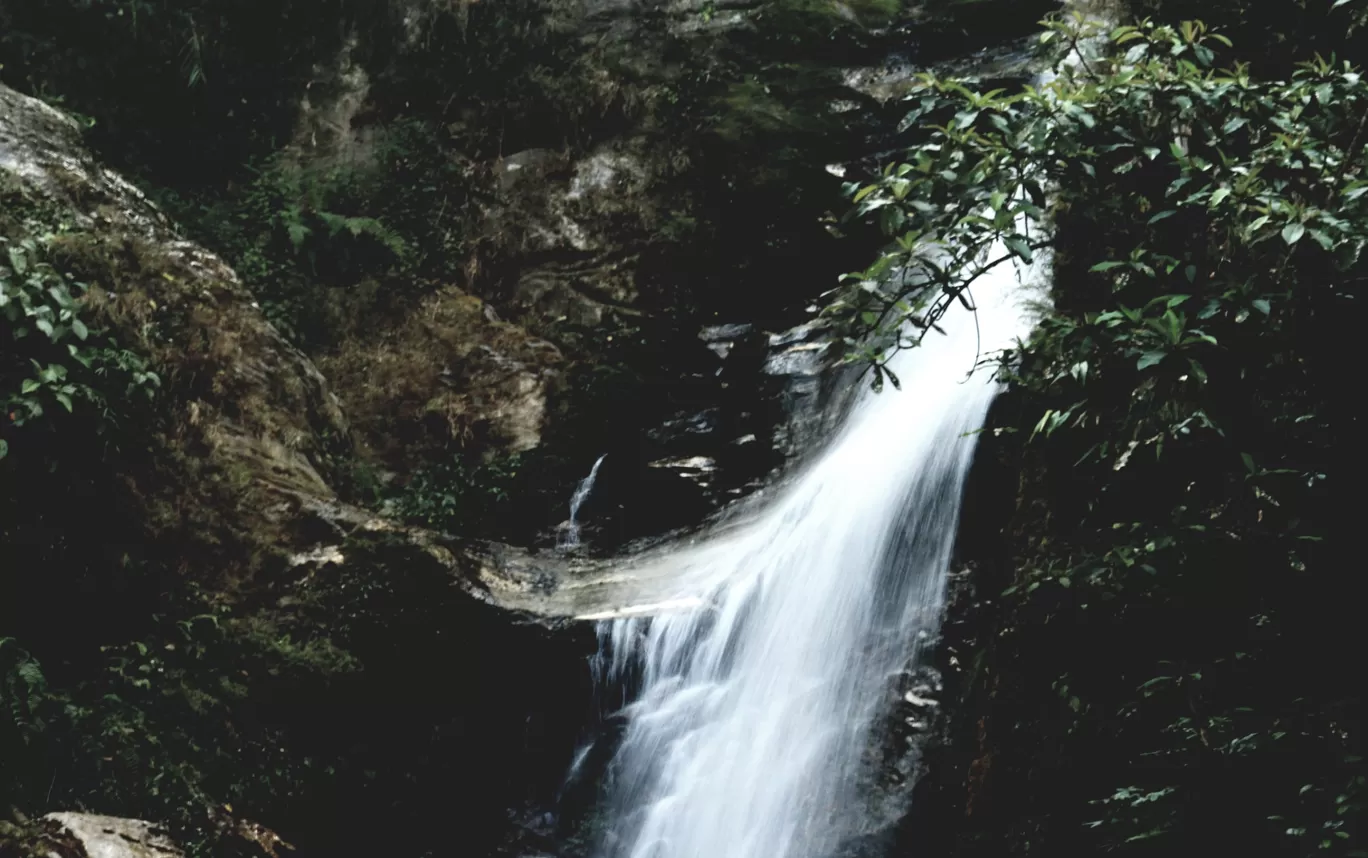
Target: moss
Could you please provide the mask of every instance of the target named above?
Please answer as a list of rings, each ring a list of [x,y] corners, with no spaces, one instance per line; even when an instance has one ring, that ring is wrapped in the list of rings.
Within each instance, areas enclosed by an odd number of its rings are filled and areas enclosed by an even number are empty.
[[[20,815],[15,821],[0,820],[0,858],[85,858],[85,851],[78,841],[56,824],[42,821],[32,821]]]
[[[46,197],[33,191],[14,174],[0,170],[0,234],[13,241],[45,235],[61,229],[64,221],[62,208],[54,204]]]
[[[547,392],[555,385],[561,358],[557,349],[514,325],[492,319],[483,301],[453,286],[436,290],[398,321],[374,325],[367,336],[360,336],[319,359],[320,368],[336,383],[346,409],[375,464],[407,478],[425,466],[459,455],[473,458],[502,451],[526,450],[539,443]]]
[[[146,238],[118,233],[69,232],[52,237],[49,253],[55,265],[91,286],[86,303],[101,327],[116,333],[119,342],[147,356],[164,380],[166,400],[160,413],[140,414],[137,429],[148,456],[122,462],[126,501],[140,511],[147,534],[214,551],[215,561],[194,563],[203,581],[219,574],[231,576],[230,591],[284,554],[291,541],[289,532],[261,512],[278,503],[262,480],[308,492],[329,492],[315,474],[300,470],[296,455],[318,449],[310,424],[300,419],[314,395],[299,376],[285,371],[273,386],[240,377],[245,362],[273,358],[255,348],[284,349],[260,320],[251,319],[246,296],[224,267],[214,279],[213,259],[196,250],[156,243]],[[222,433],[218,426],[225,418],[258,435],[248,446]]]

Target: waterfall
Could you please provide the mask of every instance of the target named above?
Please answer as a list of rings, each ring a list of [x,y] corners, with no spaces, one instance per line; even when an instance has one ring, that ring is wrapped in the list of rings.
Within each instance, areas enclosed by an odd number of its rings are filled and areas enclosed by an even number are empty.
[[[1027,272],[1001,264],[973,286],[978,313],[956,307],[920,346],[891,358],[902,390],[864,391],[831,446],[753,519],[665,557],[678,590],[672,602],[702,606],[651,617],[619,617],[600,626],[602,682],[630,683],[637,695],[623,710],[625,733],[607,776],[607,830],[598,846],[597,858],[827,858],[848,838],[860,833],[862,762],[875,723],[894,697],[893,680],[917,660],[919,646],[938,632],[961,495],[979,430],[998,387],[991,364],[973,369],[988,354],[1011,346],[1029,331],[1020,284]]]
[[[569,512],[569,519],[564,533],[559,543],[559,547],[564,550],[571,550],[578,547],[580,543],[580,530],[578,520],[578,512],[591,493],[600,467],[607,455],[603,454],[594,463],[587,477],[579,481],[570,501]]]

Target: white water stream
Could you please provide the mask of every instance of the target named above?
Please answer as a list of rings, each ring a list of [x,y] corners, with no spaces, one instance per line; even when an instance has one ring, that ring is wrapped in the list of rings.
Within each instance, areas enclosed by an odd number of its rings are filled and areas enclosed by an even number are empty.
[[[597,858],[826,858],[861,827],[859,784],[872,725],[891,702],[893,679],[917,659],[918,642],[937,633],[964,483],[979,430],[998,387],[991,364],[970,375],[976,361],[1013,344],[1031,328],[1022,305],[1024,272],[1002,264],[973,286],[978,318],[957,306],[942,322],[947,334],[929,334],[922,347],[895,355],[893,365],[903,389],[863,393],[831,446],[751,521],[667,556],[671,579],[680,582],[668,603],[687,607],[657,616],[613,619],[601,625],[606,683],[637,675],[641,691],[628,708],[625,736],[609,771],[609,817]]]
[[[558,547],[564,550],[572,550],[580,546],[580,527],[578,519],[579,512],[583,504],[588,498],[592,491],[600,468],[607,456],[606,452],[595,461],[589,473],[584,479],[580,480],[571,498],[569,508],[569,517],[565,531],[560,540]]]

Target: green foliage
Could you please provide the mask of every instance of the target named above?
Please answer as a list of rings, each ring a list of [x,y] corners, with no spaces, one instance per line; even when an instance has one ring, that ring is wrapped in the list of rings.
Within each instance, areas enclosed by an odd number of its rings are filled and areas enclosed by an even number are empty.
[[[513,454],[471,464],[459,458],[422,469],[389,500],[395,512],[406,519],[440,531],[455,532],[477,531],[490,525],[495,514],[508,500],[518,478],[523,463],[521,454]]]
[[[36,705],[46,691],[46,680],[39,663],[12,638],[0,636],[0,758],[8,760],[17,759],[22,752],[21,747],[31,745],[43,728],[43,723],[38,714]]]
[[[0,406],[6,416],[4,422],[18,429],[59,408],[64,412],[88,411],[98,416],[97,431],[116,425],[129,400],[150,398],[159,386],[159,378],[138,355],[118,347],[110,337],[92,329],[83,314],[82,296],[87,288],[48,264],[43,241],[31,239],[12,241],[0,235],[0,345]],[[0,459],[6,455],[9,444],[0,437]]]
[[[347,562],[292,569],[289,596],[263,610],[229,608],[220,594],[187,585],[182,575],[133,563],[121,571],[126,578],[150,577],[158,608],[109,598],[84,611],[79,590],[104,583],[66,578],[43,600],[5,565],[0,574],[0,626],[13,627],[16,594],[37,618],[21,635],[25,650],[0,637],[0,807],[15,806],[30,817],[73,808],[163,822],[192,857],[262,854],[239,836],[238,819],[257,821],[322,854],[377,853],[423,854],[439,836],[441,813],[455,805],[474,819],[498,818],[522,781],[506,782],[507,773],[524,765],[521,745],[526,688],[507,686],[507,662],[471,657],[471,652],[517,645],[504,615],[454,587],[444,566],[400,539],[378,551],[385,534],[362,534],[340,546]],[[557,641],[516,662],[538,671],[537,695],[574,680],[579,655]],[[487,855],[500,827],[478,825],[466,835]],[[433,663],[444,665],[443,682],[432,682]],[[0,853],[12,847],[0,825]],[[117,574],[102,567],[93,571],[107,581]],[[71,574],[56,564],[46,574]],[[64,624],[44,621],[60,611]],[[341,830],[338,815],[355,820]],[[41,654],[46,680],[35,670]]]
[[[159,193],[163,205],[182,222],[193,237],[223,255],[257,295],[268,318],[296,341],[311,346],[329,346],[365,320],[353,317],[414,297],[429,282],[448,282],[461,276],[469,251],[463,228],[471,214],[470,179],[447,139],[426,123],[405,121],[391,126],[373,152],[373,159],[362,164],[318,162],[301,165],[290,152],[273,156],[253,170],[254,178],[232,195]],[[383,283],[378,307],[359,307],[361,284]]]
[[[243,717],[262,702],[262,688],[273,687],[280,702],[292,694],[318,694],[333,680],[356,672],[356,660],[320,636],[297,637],[262,619],[234,619],[222,608],[177,621],[159,619],[143,639],[102,647],[97,670],[87,678],[50,687],[32,656],[7,637],[0,640],[0,797],[28,809],[94,805],[106,812],[154,818],[171,825],[192,855],[220,854],[233,817],[223,811],[228,806],[240,813],[267,813],[328,774],[324,768],[285,749],[282,729]]]
[[[355,171],[342,168],[298,168],[282,158],[272,159],[238,197],[196,211],[172,204],[209,246],[224,254],[247,285],[259,296],[266,316],[296,340],[313,341],[324,335],[312,313],[317,312],[321,274],[332,280],[354,281],[368,271],[379,270],[402,261],[408,249],[404,241],[375,218],[353,210]]]
[[[91,118],[91,140],[102,155],[124,170],[155,179],[157,184],[216,188],[237,175],[243,163],[275,148],[288,137],[297,113],[299,94],[314,77],[317,66],[333,61],[350,24],[356,23],[365,35],[383,39],[390,19],[385,5],[365,0],[50,0],[41,2],[8,3],[0,8],[0,78],[15,88],[54,101]]]
[[[1343,524],[1332,490],[1345,475],[1355,407],[1337,375],[1353,358],[1368,225],[1368,84],[1352,66],[1317,58],[1286,79],[1262,80],[1229,54],[1229,40],[1194,21],[1171,26],[1147,21],[1105,32],[1080,17],[1049,23],[1044,46],[1073,56],[1049,83],[1017,93],[974,91],[960,82],[924,77],[904,125],[923,139],[872,183],[850,188],[860,214],[875,218],[893,242],[872,267],[848,277],[825,311],[847,324],[855,356],[881,364],[887,349],[910,346],[991,267],[1048,253],[1053,258],[1054,304],[1030,340],[1001,362],[1011,388],[1002,429],[1028,479],[1019,502],[998,669],[1011,685],[997,693],[1039,701],[1047,685],[1059,699],[1046,715],[1006,703],[998,766],[1017,780],[1012,827],[1026,848],[1067,855],[1106,850],[1227,848],[1291,854],[1360,855],[1364,774],[1357,748],[1362,687],[1322,663],[1329,653],[1355,651],[1349,580],[1332,548]],[[1044,739],[1025,726],[1035,717],[1051,720]]]
[[[1131,7],[1137,17],[1151,16],[1160,20],[1174,22],[1189,18],[1199,18],[1233,39],[1242,60],[1248,62],[1258,76],[1284,78],[1294,71],[1298,62],[1312,56],[1334,57],[1360,64],[1368,57],[1365,53],[1364,26],[1368,19],[1368,5],[1361,0],[1281,0],[1275,3],[1264,0],[1132,0]]]
[[[67,757],[76,777],[62,790],[67,801],[98,802],[126,813],[151,813],[178,829],[192,852],[209,853],[221,833],[214,824],[214,813],[226,802],[251,813],[299,788],[302,771],[279,745],[279,736],[269,730],[253,733],[236,723],[235,710],[249,699],[249,689],[267,673],[286,676],[316,670],[315,648],[233,627],[211,614],[165,626],[154,639],[105,648],[104,675],[66,690],[53,702],[60,715],[51,728],[58,753]],[[243,778],[244,766],[250,766],[254,776]],[[338,659],[326,658],[325,665],[331,669]]]

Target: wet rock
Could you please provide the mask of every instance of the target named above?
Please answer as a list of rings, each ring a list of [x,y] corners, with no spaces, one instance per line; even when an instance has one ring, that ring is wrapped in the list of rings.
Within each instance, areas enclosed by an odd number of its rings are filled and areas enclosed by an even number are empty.
[[[647,7],[649,14],[643,14],[643,5],[627,0],[580,0],[573,5],[585,31],[597,35],[611,34],[616,37],[641,37],[643,31],[662,22],[669,33],[678,36],[705,36],[736,29],[747,25],[762,4],[759,0],[672,0]]]
[[[821,321],[815,321],[770,336],[763,371],[775,384],[774,398],[780,413],[773,436],[773,448],[787,460],[817,449],[822,441],[840,422],[858,390],[858,382],[862,369],[856,366],[843,366],[838,363],[830,338],[832,333]]]
[[[723,417],[720,407],[712,407],[666,421],[658,427],[647,431],[647,437],[655,443],[667,448],[676,447],[685,439],[691,437],[705,438],[714,437],[721,429]]]
[[[728,324],[703,328],[699,333],[699,339],[703,341],[711,351],[724,361],[728,358],[737,341],[751,334],[753,330],[753,326],[749,324]]]
[[[684,458],[659,460],[649,463],[649,467],[673,471],[682,478],[700,485],[705,486],[711,482],[712,475],[716,470],[717,464],[714,459],[703,456],[695,456]]]

